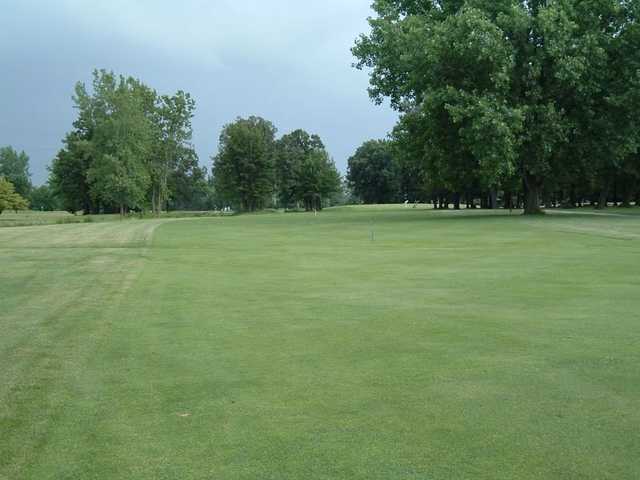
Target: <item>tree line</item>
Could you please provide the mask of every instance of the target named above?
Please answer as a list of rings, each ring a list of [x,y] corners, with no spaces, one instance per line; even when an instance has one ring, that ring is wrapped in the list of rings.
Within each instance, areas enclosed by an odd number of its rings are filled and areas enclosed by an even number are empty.
[[[29,201],[34,210],[64,209],[73,212],[106,213],[150,210],[157,213],[170,208],[201,210],[227,207],[242,211],[253,211],[267,207],[290,209],[318,210],[341,196],[342,180],[320,137],[300,129],[276,139],[277,130],[271,122],[259,117],[240,118],[224,127],[220,135],[218,154],[213,157],[212,175],[208,175],[206,168],[199,166],[198,157],[191,142],[195,100],[182,90],[172,95],[161,95],[137,79],[122,76],[103,70],[95,70],[90,91],[82,82],[76,83],[73,101],[78,114],[72,129],[64,138],[62,147],[49,167],[50,176],[46,185],[34,188],[30,179],[28,156],[9,147],[0,149],[0,176],[6,179],[3,189],[21,197],[25,202],[10,204],[25,209]]]
[[[78,113],[72,129],[63,140],[64,147],[59,151],[50,168],[49,183],[60,199],[65,210],[89,213],[118,212],[123,214],[131,210],[150,210],[157,213],[173,204],[177,205],[193,203],[196,198],[206,196],[207,185],[206,170],[199,166],[197,155],[191,143],[192,131],[191,121],[195,108],[195,102],[187,92],[179,91],[172,95],[161,95],[140,81],[131,77],[117,76],[105,70],[94,71],[91,93],[81,81],[76,85],[73,100]]]
[[[359,37],[353,50],[359,69],[370,69],[370,95],[378,104],[387,99],[401,116],[388,141],[365,144],[349,162],[349,179],[357,194],[366,201],[404,198],[430,200],[441,206],[471,204],[478,198],[483,206],[523,206],[527,214],[539,213],[541,205],[577,206],[586,201],[604,208],[610,200],[627,205],[640,200],[640,44],[639,3],[620,0],[547,1],[543,0],[375,0],[372,7],[377,15],[369,20],[371,31]]]
[[[0,150],[0,214],[5,210],[23,210],[28,208],[29,204],[29,199],[33,191],[29,170],[29,159],[25,152],[18,152],[10,147],[2,147]]]
[[[217,196],[242,211],[255,211],[269,206],[290,209],[320,210],[341,191],[341,178],[320,137],[299,129],[276,139],[277,130],[272,123],[262,118],[253,116],[246,119],[240,118],[224,127],[219,140],[219,152],[214,158],[213,170],[214,186]]]

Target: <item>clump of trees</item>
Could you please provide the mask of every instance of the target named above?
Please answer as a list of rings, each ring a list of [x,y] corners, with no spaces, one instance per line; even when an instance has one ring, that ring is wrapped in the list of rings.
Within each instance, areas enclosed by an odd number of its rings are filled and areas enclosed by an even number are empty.
[[[221,201],[244,211],[255,211],[271,205],[286,209],[303,208],[308,211],[321,209],[341,188],[341,178],[319,137],[299,129],[276,140],[277,129],[270,121],[253,116],[245,119],[240,118],[224,127],[219,140],[219,152],[213,159],[213,175],[216,194]]]
[[[49,184],[45,184],[43,185],[32,188],[29,198],[30,205],[32,210],[43,211],[54,211],[59,210],[62,208],[58,197]]]
[[[4,177],[0,175],[0,215],[5,210],[12,210],[16,211],[21,210],[26,210],[29,206],[29,202],[15,190],[14,184]]]
[[[144,210],[150,207],[156,214],[167,208],[172,201],[180,204],[189,203],[188,198],[195,203],[194,197],[207,195],[206,171],[198,165],[198,158],[190,142],[192,134],[191,120],[195,109],[195,103],[188,93],[179,91],[173,95],[161,95],[137,79],[115,75],[111,72],[95,70],[91,93],[83,83],[77,83],[73,99],[79,115],[63,142],[64,146],[52,163],[49,182],[53,190],[60,198],[65,209],[89,213],[112,212],[117,211],[123,214],[130,210]]]
[[[24,151],[18,152],[10,146],[0,148],[0,177],[3,177],[13,185],[16,193],[25,198],[29,197],[32,189],[31,175],[29,169],[29,157]]]
[[[31,175],[29,167],[29,157],[24,151],[18,152],[10,146],[0,148],[0,177],[11,183],[15,193],[24,201],[14,202],[5,201],[5,209],[17,209],[10,206],[14,204],[22,209],[27,201],[33,210],[42,210],[51,211],[59,208],[59,202],[57,197],[51,188],[47,185],[43,185],[38,187],[34,187],[31,180]],[[7,196],[8,188],[5,184],[4,191]]]
[[[486,206],[496,206],[499,196],[506,207],[522,203],[527,214],[539,213],[541,204],[575,206],[585,199],[604,208],[610,198],[628,205],[637,194],[640,177],[640,32],[638,3],[621,0],[554,1],[506,0],[487,1],[375,0],[373,6],[377,16],[369,20],[371,32],[359,38],[353,50],[359,68],[370,68],[370,94],[377,103],[387,98],[402,117],[392,135],[400,160],[421,174],[426,189],[439,204],[480,197]]]
[[[353,191],[364,203],[373,204],[395,203],[401,200],[401,183],[400,166],[394,151],[394,146],[390,141],[380,140],[372,140],[364,143],[348,161],[348,168],[347,179]]]

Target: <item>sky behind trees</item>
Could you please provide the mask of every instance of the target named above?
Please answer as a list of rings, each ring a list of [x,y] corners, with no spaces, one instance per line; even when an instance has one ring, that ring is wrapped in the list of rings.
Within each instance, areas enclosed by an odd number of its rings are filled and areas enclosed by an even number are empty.
[[[299,127],[321,136],[339,168],[344,171],[347,159],[365,139],[384,137],[398,118],[387,106],[374,106],[366,92],[368,81],[366,73],[353,69],[350,49],[357,35],[367,31],[366,17],[370,15],[369,0],[326,0],[322,2],[293,0],[248,0],[241,2],[231,0],[139,1],[112,0],[108,2],[73,0],[0,0],[3,13],[0,17],[0,56],[3,66],[0,78],[0,144],[26,151],[30,157],[34,183],[39,184],[47,179],[46,165],[51,162],[75,117],[71,99],[75,81],[90,83],[93,68],[102,68],[137,77],[163,94],[181,89],[191,93],[197,102],[194,122],[194,143],[202,164],[210,167],[222,126],[239,116],[260,115],[272,121],[283,135]]]

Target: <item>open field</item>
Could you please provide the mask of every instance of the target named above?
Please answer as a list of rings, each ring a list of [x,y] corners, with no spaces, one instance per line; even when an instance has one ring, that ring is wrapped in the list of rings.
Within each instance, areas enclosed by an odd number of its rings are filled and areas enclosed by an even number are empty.
[[[281,214],[175,220],[165,219],[0,229],[0,479],[546,479],[640,479],[640,215],[586,215],[565,212],[532,219],[505,212],[444,212],[388,207],[333,209],[318,214]]]

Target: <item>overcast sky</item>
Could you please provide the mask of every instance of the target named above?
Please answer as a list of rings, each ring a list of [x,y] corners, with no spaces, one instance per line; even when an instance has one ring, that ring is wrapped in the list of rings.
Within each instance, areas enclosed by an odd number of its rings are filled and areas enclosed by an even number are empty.
[[[172,93],[179,89],[190,92],[196,101],[193,142],[203,165],[210,167],[222,126],[239,116],[260,115],[274,122],[281,135],[299,127],[320,135],[340,169],[344,172],[347,159],[359,144],[370,138],[382,138],[390,131],[397,117],[387,106],[376,106],[369,100],[366,90],[368,83],[367,74],[353,69],[350,48],[358,34],[366,32],[371,0],[99,0],[0,0],[0,146],[10,145],[29,154],[34,183],[41,184],[47,177],[46,167],[61,146],[61,140],[75,119],[71,98],[75,81],[90,82],[93,68],[103,68],[138,78],[161,93]]]

